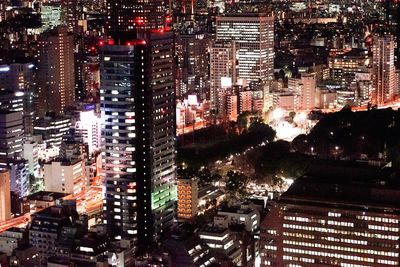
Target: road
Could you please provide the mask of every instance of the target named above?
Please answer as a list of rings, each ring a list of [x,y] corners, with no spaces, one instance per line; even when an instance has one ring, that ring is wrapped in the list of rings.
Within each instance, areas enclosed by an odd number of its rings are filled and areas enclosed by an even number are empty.
[[[103,205],[103,191],[101,186],[92,186],[85,192],[79,195],[74,197],[70,195],[63,199],[67,200],[72,199],[77,199],[77,209],[78,213],[83,214],[87,214],[92,215],[102,211]],[[12,227],[17,227],[21,228],[25,227],[29,223],[31,218],[31,214],[27,213],[0,223],[0,233]],[[40,210],[36,210],[37,213]]]
[[[185,128],[180,127],[176,129],[177,131],[177,135],[180,135],[188,133],[193,132],[193,130],[198,130],[203,128],[207,126],[206,125],[205,121],[198,121],[200,122],[196,122],[194,126],[192,125],[184,127]]]

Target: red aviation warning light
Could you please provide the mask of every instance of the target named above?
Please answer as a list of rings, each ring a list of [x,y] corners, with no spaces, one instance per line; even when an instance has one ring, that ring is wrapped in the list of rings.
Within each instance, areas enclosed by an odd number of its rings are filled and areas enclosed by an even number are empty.
[[[135,20],[135,24],[138,25],[143,25],[144,23],[144,22],[143,18],[139,17],[138,16]]]

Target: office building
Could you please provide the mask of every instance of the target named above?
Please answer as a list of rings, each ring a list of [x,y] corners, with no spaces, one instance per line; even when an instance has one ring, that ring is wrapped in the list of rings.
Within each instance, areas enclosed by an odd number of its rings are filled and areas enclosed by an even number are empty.
[[[237,75],[236,60],[236,48],[235,43],[223,42],[216,42],[211,45],[210,52],[210,99],[212,111],[213,109],[216,114],[224,114],[223,101],[222,97],[225,92],[229,91],[232,85],[236,84]]]
[[[12,227],[1,233],[0,234],[0,251],[6,253],[7,257],[10,257],[15,249],[24,242],[25,236],[26,236],[26,232],[24,228],[18,228]]]
[[[23,158],[27,160],[28,162],[28,168],[29,174],[35,176],[33,177],[38,177],[39,175],[39,161],[38,150],[39,150],[37,142],[28,139],[24,142],[23,147]]]
[[[238,50],[238,78],[244,79],[249,82],[264,83],[273,79],[274,65],[274,18],[263,13],[241,13],[237,14],[228,14],[217,17],[216,24],[216,40],[224,42],[234,42]]]
[[[175,104],[172,71],[172,46],[169,37],[171,33],[148,33],[145,46],[141,43],[134,45],[110,45],[104,46],[101,55],[102,60],[101,73],[101,98],[102,108],[104,148],[103,161],[106,185],[106,220],[109,231],[116,237],[123,237],[144,245],[150,245],[152,241],[163,228],[171,225],[173,217],[174,203],[176,199],[174,134],[175,130]],[[125,81],[115,85],[114,80],[121,79],[118,66],[126,66],[128,75],[122,76]],[[151,66],[151,61],[157,65]]]
[[[4,165],[8,169],[10,177],[11,186],[11,190],[15,195],[18,198],[22,198],[28,195],[29,195],[29,178],[28,161],[27,161],[23,159],[16,159],[14,160],[8,160],[6,164],[1,163],[1,165]]]
[[[24,134],[32,134],[33,127],[34,113],[35,66],[31,63],[12,63],[12,64],[0,66],[0,102],[1,104],[0,109],[5,109],[9,111],[23,111]]]
[[[262,223],[260,244],[261,254],[261,266],[283,266],[292,265],[309,266],[313,265],[326,266],[332,265],[339,266],[399,266],[399,249],[398,245],[399,235],[399,204],[400,188],[397,182],[393,183],[385,178],[377,179],[354,179],[347,177],[336,177],[303,177],[296,180],[288,190],[283,194]]]
[[[177,74],[176,93],[179,98],[185,96],[189,93],[195,93],[203,99],[207,96],[208,98],[209,80],[209,64],[208,51],[211,41],[210,36],[204,33],[191,30],[191,32],[179,33],[177,37],[177,61],[178,59]]]
[[[116,239],[123,239],[140,253],[146,252],[159,237],[162,231],[173,224],[176,197],[175,142],[176,123],[175,119],[175,92],[173,72],[173,33],[168,29],[172,18],[168,16],[167,3],[163,0],[145,2],[137,1],[112,0],[108,2],[109,34],[114,38],[100,49],[101,109],[103,122],[102,137],[104,141],[102,145],[104,177],[106,190],[105,203],[105,221],[108,233]]]
[[[29,204],[29,211],[30,213],[34,213],[47,208],[55,205],[63,200],[63,199],[72,196],[69,194],[56,192],[44,191],[38,191],[40,192],[33,193],[23,199]]]
[[[48,30],[50,30],[61,25],[62,24],[61,13],[61,7],[60,3],[55,2],[51,2],[49,3],[43,3],[41,6],[40,11],[42,26],[41,30],[44,32]]]
[[[38,97],[37,110],[39,116],[43,116],[48,112],[53,112],[57,114],[64,113],[66,107],[71,106],[75,98],[74,85],[75,87],[74,64],[74,43],[73,36],[68,31],[66,27],[61,26],[43,33],[39,41],[38,72],[37,71],[38,83]]]
[[[34,134],[40,136],[46,148],[55,148],[59,150],[64,137],[68,132],[71,126],[71,121],[70,117],[50,115],[39,119],[35,121],[34,128]]]
[[[47,257],[53,255],[56,251],[56,245],[61,235],[63,229],[73,227],[78,221],[78,215],[76,211],[76,206],[72,203],[67,203],[62,205],[58,205],[47,208],[32,215],[32,220],[29,226],[29,245],[37,248],[41,264],[46,266]]]
[[[245,203],[244,203],[239,206],[225,207],[218,210],[218,215],[226,216],[227,218],[228,225],[243,225],[246,231],[251,232],[257,232],[260,227],[260,213],[253,207]]]
[[[69,32],[74,32],[74,30],[76,34],[78,24],[79,14],[79,9],[80,5],[77,0],[63,0],[65,1],[61,1],[61,19],[63,24],[67,26]]]
[[[230,121],[235,121],[237,120],[238,112],[238,99],[237,95],[229,94],[224,97],[226,97],[225,104],[226,102],[225,110],[226,118]]]
[[[11,218],[11,199],[10,178],[9,173],[8,171],[4,169],[0,171],[0,222],[6,221],[7,220]],[[0,249],[0,251],[6,252],[5,251]]]
[[[78,111],[79,117],[74,126],[74,132],[75,138],[79,140],[88,146],[88,151],[89,155],[96,151],[100,150],[101,146],[101,123],[100,114],[96,114],[95,109],[95,105],[85,105],[82,109]]]
[[[353,49],[347,50],[340,53],[334,51],[328,58],[328,65],[331,79],[340,79],[346,75],[355,75],[353,74],[362,70],[365,70],[368,65],[369,61],[368,51],[363,49]]]
[[[375,34],[372,50],[373,55],[372,60],[372,72],[374,88],[374,92],[372,98],[372,103],[379,106],[393,100],[397,88],[394,88],[395,84],[395,77],[394,54],[394,41],[393,36],[389,35],[380,36]]]
[[[162,246],[164,252],[168,255],[170,255],[168,262],[171,266],[202,266],[207,267],[217,263],[216,257],[214,255],[210,250],[210,248],[199,238],[195,235],[191,234],[192,235],[187,234],[174,238],[170,238],[163,241]]]
[[[177,182],[178,197],[177,212],[177,218],[184,220],[188,220],[193,219],[197,215],[198,209],[198,180],[194,178],[190,179],[186,178],[180,178]]]
[[[300,78],[289,78],[288,83],[288,88],[289,92],[298,95],[298,100],[297,104],[296,109],[305,110],[313,110],[315,107],[316,82],[315,74],[302,74]]]
[[[252,100],[253,92],[249,90],[242,90],[244,91],[239,91],[238,95],[239,97],[239,114],[243,113],[244,112],[250,112],[253,110],[252,105]]]
[[[0,111],[0,159],[2,159],[2,162],[9,159],[16,159],[22,157],[23,147],[23,134],[24,136],[23,127],[23,122],[22,111],[12,112],[8,111]]]
[[[227,228],[214,226],[207,226],[200,230],[198,234],[201,240],[205,242],[212,250],[225,256],[228,257],[235,266],[242,266],[242,257],[243,257],[240,244],[233,233]]]
[[[78,160],[67,160],[53,161],[50,163],[45,163],[43,168],[44,170],[43,176],[44,178],[44,187],[46,191],[50,191],[55,192],[71,194],[76,196],[85,191],[85,164],[84,160],[76,159]]]
[[[111,35],[119,33],[129,34],[130,35],[136,31],[151,30],[162,30],[166,24],[166,22],[170,22],[171,18],[167,16],[168,12],[168,3],[164,0],[157,0],[142,2],[137,0],[133,1],[117,0],[107,1],[108,17],[108,30]]]

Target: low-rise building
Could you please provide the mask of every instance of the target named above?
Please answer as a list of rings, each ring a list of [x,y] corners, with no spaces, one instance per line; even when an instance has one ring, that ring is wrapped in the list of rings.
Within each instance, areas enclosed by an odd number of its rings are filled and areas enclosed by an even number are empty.
[[[12,254],[12,253],[24,240],[26,233],[25,229],[12,227],[1,233],[0,234],[0,251],[5,253],[9,258]]]
[[[251,206],[244,204],[241,205],[236,207],[223,207],[219,210],[218,211],[218,215],[224,215],[228,217],[228,223],[229,225],[236,224],[243,225],[245,226],[245,230],[250,232],[254,232],[259,230],[260,222],[260,214],[256,209],[251,207]]]
[[[204,228],[199,232],[199,237],[213,250],[218,253],[222,254],[230,259],[235,266],[242,266],[242,253],[240,245],[234,234],[228,228],[224,228],[215,226],[208,226]]]
[[[39,211],[52,206],[56,205],[56,201],[64,198],[70,195],[70,194],[56,192],[44,191],[39,191],[24,198],[24,201],[28,202],[29,208],[29,212],[32,213]]]

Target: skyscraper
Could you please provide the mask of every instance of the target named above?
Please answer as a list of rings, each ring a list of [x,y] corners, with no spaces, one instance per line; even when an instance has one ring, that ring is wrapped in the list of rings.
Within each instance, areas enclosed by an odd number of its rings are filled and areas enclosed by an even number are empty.
[[[245,13],[241,14],[230,14],[223,16],[217,17],[216,36],[217,41],[235,42],[238,50],[238,78],[245,79],[250,82],[265,82],[273,79],[274,49],[274,18],[263,13]]]
[[[211,46],[210,51],[210,98],[211,106],[219,115],[223,110],[223,100],[221,96],[236,83],[237,76],[236,59],[236,48],[235,43],[225,42],[216,42]]]
[[[66,27],[58,27],[53,30],[44,33],[40,43],[38,69],[38,97],[40,101],[38,103],[38,115],[42,116],[47,112],[51,111],[57,113],[63,113],[66,107],[72,105],[74,98],[74,57],[73,48],[74,50],[73,36],[69,34]]]
[[[381,105],[393,99],[394,95],[395,76],[394,55],[394,43],[393,36],[389,35],[380,36],[376,35],[374,38],[373,49],[372,47],[373,56],[372,60],[374,89],[374,93],[372,97],[372,103],[376,105]]]
[[[0,103],[1,101],[0,109],[4,109],[10,111],[23,111],[24,131],[27,134],[31,134],[33,130],[34,110],[34,72],[35,66],[30,63],[12,63],[14,64],[0,66]]]
[[[176,195],[175,153],[175,94],[173,72],[173,34],[169,31],[167,26],[169,19],[166,15],[164,2],[160,0],[144,4],[138,1],[113,0],[108,2],[109,10],[109,32],[112,37],[107,44],[102,46],[100,53],[101,69],[101,107],[103,123],[102,137],[103,153],[103,163],[106,187],[105,212],[105,221],[109,234],[117,239],[125,239],[140,252],[146,251],[159,236],[162,231],[173,223]]]

